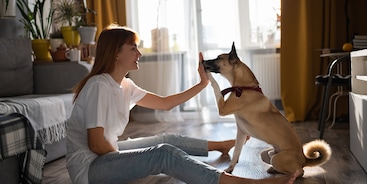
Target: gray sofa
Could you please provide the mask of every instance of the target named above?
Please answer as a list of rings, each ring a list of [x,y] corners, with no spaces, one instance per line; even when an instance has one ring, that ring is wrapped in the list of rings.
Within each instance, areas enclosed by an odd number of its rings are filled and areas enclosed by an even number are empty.
[[[47,152],[46,163],[61,157],[66,154],[65,138],[66,134],[66,126],[65,121],[70,115],[72,108],[72,101],[73,95],[70,90],[75,84],[88,74],[92,66],[83,61],[79,62],[56,62],[32,63],[32,55],[31,40],[26,38],[0,38],[0,114],[5,114],[15,112],[22,114],[28,118],[41,140],[45,146]],[[4,160],[0,160],[0,171],[4,166]]]

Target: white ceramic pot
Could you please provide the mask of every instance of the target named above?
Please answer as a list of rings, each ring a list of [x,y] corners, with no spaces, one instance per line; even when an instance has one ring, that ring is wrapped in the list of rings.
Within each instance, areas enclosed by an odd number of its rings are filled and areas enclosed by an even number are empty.
[[[51,51],[54,52],[58,49],[57,48],[64,44],[64,40],[61,38],[51,38],[50,41]]]
[[[78,28],[78,32],[81,38],[81,39],[80,43],[85,44],[91,44],[95,42],[95,37],[97,29],[97,27],[93,26],[82,26]]]

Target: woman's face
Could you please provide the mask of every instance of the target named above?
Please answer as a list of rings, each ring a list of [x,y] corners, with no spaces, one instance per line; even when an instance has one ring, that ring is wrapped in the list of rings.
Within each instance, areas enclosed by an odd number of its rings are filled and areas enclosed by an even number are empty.
[[[116,64],[117,62],[117,67],[119,67],[124,70],[130,71],[131,70],[136,70],[139,68],[138,63],[139,58],[143,55],[141,53],[138,49],[136,44],[131,44],[127,43],[123,45],[121,50],[119,51],[117,55],[117,59]]]

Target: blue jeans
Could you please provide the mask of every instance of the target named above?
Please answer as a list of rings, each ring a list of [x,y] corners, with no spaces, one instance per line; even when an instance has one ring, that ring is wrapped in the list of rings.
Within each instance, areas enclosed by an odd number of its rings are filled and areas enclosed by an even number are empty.
[[[163,173],[171,176],[187,183],[194,184],[206,183],[216,184],[218,183],[221,172],[224,172],[193,158],[188,155],[203,156],[208,156],[207,141],[173,134],[164,134],[155,136],[133,139],[118,142],[119,150],[121,151],[106,154],[98,157],[91,164],[89,170],[89,183],[124,183],[148,176]]]

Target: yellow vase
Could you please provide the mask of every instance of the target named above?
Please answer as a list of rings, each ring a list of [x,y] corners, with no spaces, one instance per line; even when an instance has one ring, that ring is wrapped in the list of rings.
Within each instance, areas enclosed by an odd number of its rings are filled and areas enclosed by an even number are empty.
[[[48,39],[33,39],[32,42],[32,47],[35,57],[35,61],[43,61],[52,62],[51,55],[49,51],[50,47],[50,43]]]
[[[80,36],[77,30],[75,28],[74,30],[72,26],[63,26],[62,25],[61,30],[65,44],[68,46],[66,47],[77,47],[79,45],[80,41]]]

